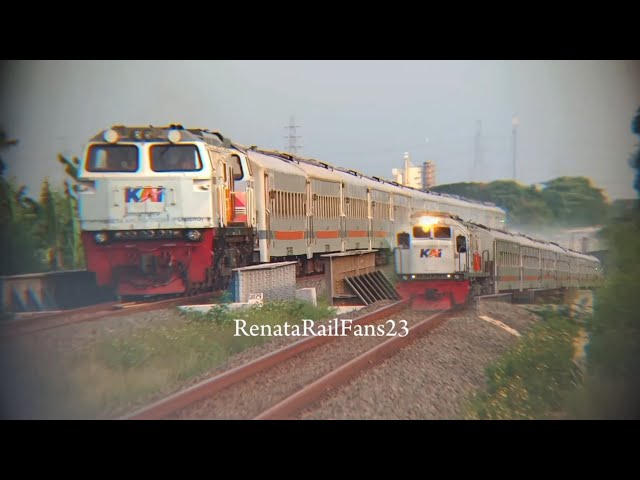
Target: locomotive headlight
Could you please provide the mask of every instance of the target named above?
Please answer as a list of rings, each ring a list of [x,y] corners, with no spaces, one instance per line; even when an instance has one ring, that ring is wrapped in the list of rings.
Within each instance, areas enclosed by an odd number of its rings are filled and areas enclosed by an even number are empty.
[[[188,230],[186,233],[186,237],[191,241],[197,241],[200,239],[202,235],[200,231],[196,230]]]
[[[168,140],[173,143],[179,143],[181,139],[181,135],[180,131],[176,130],[171,130],[168,134]]]
[[[117,142],[119,137],[118,133],[115,130],[111,129],[106,131],[105,131],[103,135],[104,140],[108,142],[109,143],[115,143]]]
[[[94,238],[97,244],[102,244],[107,242],[108,238],[108,236],[106,232],[99,232],[94,235]]]
[[[438,217],[422,216],[419,220],[419,224],[422,226],[427,226],[427,227],[438,223],[439,221]]]

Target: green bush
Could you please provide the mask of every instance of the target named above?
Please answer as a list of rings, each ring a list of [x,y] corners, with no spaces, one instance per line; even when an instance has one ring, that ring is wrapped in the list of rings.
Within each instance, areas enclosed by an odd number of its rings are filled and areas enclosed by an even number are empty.
[[[463,417],[467,419],[525,419],[554,418],[562,411],[564,399],[576,386],[576,366],[573,361],[574,347],[573,342],[579,331],[579,326],[558,312],[543,312],[543,320],[524,336],[518,344],[500,359],[486,368],[487,385],[486,390],[472,394],[463,408]]]

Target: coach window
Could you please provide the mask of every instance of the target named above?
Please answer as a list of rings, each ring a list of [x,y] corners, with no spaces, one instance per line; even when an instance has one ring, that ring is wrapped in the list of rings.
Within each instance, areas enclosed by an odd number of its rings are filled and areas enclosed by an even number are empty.
[[[194,145],[155,145],[150,148],[151,166],[152,170],[156,172],[177,172],[198,171],[202,169],[202,164],[198,150]]]
[[[86,164],[86,170],[92,172],[134,172],[138,170],[138,147],[131,145],[107,145],[97,146],[97,145],[90,148]]]

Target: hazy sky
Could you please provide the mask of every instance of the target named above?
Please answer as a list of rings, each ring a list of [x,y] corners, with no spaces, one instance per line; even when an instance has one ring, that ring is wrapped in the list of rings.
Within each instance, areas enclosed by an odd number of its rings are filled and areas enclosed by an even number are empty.
[[[19,139],[19,144],[1,154],[8,164],[8,174],[28,185],[31,196],[38,196],[42,179],[48,175],[57,183],[65,176],[56,154],[79,155],[90,137],[113,124],[160,125],[174,123],[217,130],[243,144],[284,150],[289,116],[295,116],[304,155],[391,179],[391,168],[400,167],[406,150],[416,165],[428,159],[436,163],[436,183],[512,178],[512,116],[517,113],[517,179],[527,184],[541,182],[563,175],[588,175],[613,198],[635,196],[628,159],[637,146],[629,124],[640,103],[640,61],[307,61],[5,61],[0,72],[0,124],[10,137]],[[474,173],[476,126],[479,119],[482,126],[480,166]]]

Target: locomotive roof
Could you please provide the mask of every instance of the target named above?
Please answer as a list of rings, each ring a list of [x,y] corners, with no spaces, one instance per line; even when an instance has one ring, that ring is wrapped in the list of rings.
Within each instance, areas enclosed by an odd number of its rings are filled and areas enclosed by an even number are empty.
[[[226,138],[219,132],[201,128],[195,128],[187,129],[179,125],[172,124],[168,126],[154,126],[150,125],[142,126],[135,126],[115,125],[109,128],[118,134],[118,141],[159,141],[166,142],[168,139],[168,133],[172,130],[179,130],[182,138],[181,141],[203,141],[211,145],[222,147],[228,147],[231,145],[230,140]],[[103,130],[90,139],[90,142],[105,142],[104,135],[108,130]]]

